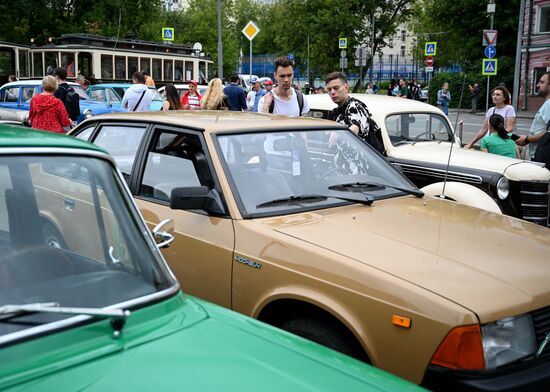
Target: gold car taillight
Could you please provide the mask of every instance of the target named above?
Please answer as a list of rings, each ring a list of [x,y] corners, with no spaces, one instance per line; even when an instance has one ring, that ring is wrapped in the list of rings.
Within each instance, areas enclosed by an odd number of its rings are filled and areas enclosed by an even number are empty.
[[[483,370],[485,365],[480,327],[477,323],[476,325],[462,326],[452,329],[441,343],[432,359],[431,363],[439,366],[456,369],[475,370]]]

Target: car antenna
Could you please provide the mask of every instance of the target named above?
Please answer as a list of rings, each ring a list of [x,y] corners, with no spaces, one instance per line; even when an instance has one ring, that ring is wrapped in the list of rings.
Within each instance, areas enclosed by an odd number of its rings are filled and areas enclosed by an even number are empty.
[[[455,140],[455,132],[458,122],[464,90],[466,78],[466,75],[464,75],[463,83],[462,85],[461,92],[458,109],[453,132],[452,137],[451,145],[448,158],[447,164],[445,170],[445,175],[443,184],[443,188],[441,193],[440,198],[445,199],[445,193],[446,185],[448,177],[448,174],[453,148]]]

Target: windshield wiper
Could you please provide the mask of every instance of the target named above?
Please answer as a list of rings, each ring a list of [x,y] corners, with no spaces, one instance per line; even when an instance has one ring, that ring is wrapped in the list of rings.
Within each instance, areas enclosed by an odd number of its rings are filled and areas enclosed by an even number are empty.
[[[130,310],[116,309],[84,308],[74,307],[62,307],[56,302],[44,303],[20,304],[15,305],[11,304],[0,306],[0,320],[7,319],[17,316],[23,313],[49,313],[91,316],[95,318],[104,319],[111,319],[111,324],[114,330],[120,332],[126,320],[131,314]]]
[[[404,188],[386,184],[371,183],[363,182],[356,182],[354,183],[346,183],[334,185],[330,186],[328,189],[332,190],[354,192],[361,192],[365,190],[378,190],[383,189],[387,187],[413,195],[419,198],[424,197],[424,192],[416,189]]]
[[[325,200],[329,198],[333,198],[342,200],[347,201],[361,203],[367,205],[371,205],[374,199],[370,195],[365,195],[365,199],[354,198],[350,198],[334,196],[330,195],[310,194],[305,194],[303,195],[291,196],[272,200],[258,204],[255,208],[262,208],[281,204],[282,205],[294,204],[309,203],[313,203]]]

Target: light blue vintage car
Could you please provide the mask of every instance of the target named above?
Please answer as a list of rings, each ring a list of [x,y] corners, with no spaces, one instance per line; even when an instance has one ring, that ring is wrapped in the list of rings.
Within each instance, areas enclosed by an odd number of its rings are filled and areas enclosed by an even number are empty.
[[[92,85],[86,90],[93,101],[111,105],[115,107],[121,108],[122,101],[125,91],[132,85],[128,83],[102,83],[98,84]],[[162,109],[164,99],[154,87],[149,87],[153,94],[153,97],[150,108],[151,111],[158,111]]]
[[[30,108],[30,101],[33,96],[42,92],[41,80],[26,80],[24,81],[11,82],[3,85],[0,89],[0,108],[15,110],[23,110],[28,112]],[[66,82],[80,95],[80,109],[81,113],[77,120],[78,123],[88,118],[101,114],[123,111],[120,107],[92,101],[86,92],[79,84],[72,82]]]

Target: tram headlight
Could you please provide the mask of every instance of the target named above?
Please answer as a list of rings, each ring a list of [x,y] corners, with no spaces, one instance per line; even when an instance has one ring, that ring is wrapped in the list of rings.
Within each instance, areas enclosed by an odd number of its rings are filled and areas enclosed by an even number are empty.
[[[509,194],[509,182],[507,178],[506,177],[502,177],[497,183],[496,190],[497,188],[497,194],[500,200],[503,200],[507,198]]]
[[[88,119],[92,117],[93,117],[93,113],[90,109],[86,109],[83,113],[84,117],[84,119]]]

